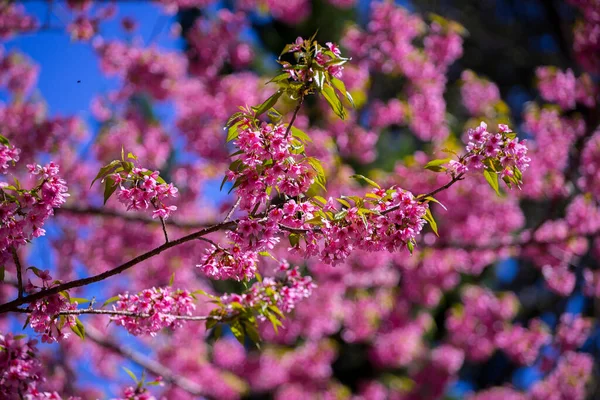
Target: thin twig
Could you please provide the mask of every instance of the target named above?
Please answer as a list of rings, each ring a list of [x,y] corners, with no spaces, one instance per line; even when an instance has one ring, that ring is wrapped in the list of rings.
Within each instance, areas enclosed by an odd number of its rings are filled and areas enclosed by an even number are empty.
[[[288,125],[285,135],[285,139],[286,138],[288,137],[292,127],[299,112],[303,103],[304,97],[305,96],[301,95],[298,103],[295,109],[289,124]]]
[[[70,205],[63,205],[62,207],[54,210],[56,215],[74,214],[75,215],[87,215],[108,218],[117,218],[133,222],[138,222],[148,224],[157,224],[160,222],[155,219],[141,214],[121,212],[104,208],[89,206],[81,207]],[[201,229],[215,224],[195,222],[181,222],[170,218],[163,222],[167,225],[183,229]]]
[[[58,315],[79,315],[88,314],[101,315],[122,316],[126,316],[140,318],[148,318],[152,317],[152,314],[118,310],[109,310],[93,309],[85,308],[87,309],[66,310],[59,312]],[[178,320],[192,321],[221,320],[220,316],[188,316],[184,315],[162,314],[163,315]],[[31,310],[20,308],[16,308],[15,312],[26,314],[31,313]]]
[[[23,304],[32,302],[57,293],[101,281],[125,271],[140,263],[157,255],[164,251],[190,241],[198,239],[198,238],[217,231],[231,228],[237,225],[238,221],[233,221],[216,224],[164,244],[138,256],[119,266],[99,274],[92,276],[64,283],[56,286],[4,304],[0,305],[0,314],[12,311],[17,307]]]
[[[162,217],[160,217],[162,228],[164,235],[166,244],[167,242],[168,244],[169,240],[166,227],[164,218]]]
[[[235,211],[238,207],[241,202],[241,197],[238,197],[238,198],[226,216],[223,222],[225,222],[229,221]]]
[[[93,342],[123,357],[132,361],[154,375],[162,377],[164,381],[168,382],[178,387],[194,396],[205,396],[204,392],[201,386],[185,377],[179,375],[170,369],[153,359],[128,347],[120,345],[102,334],[92,326],[86,326],[86,338],[88,338]]]
[[[13,259],[16,267],[17,276],[18,294],[18,299],[24,298],[23,297],[23,287],[22,272],[22,268],[17,251],[15,247],[11,247]]]

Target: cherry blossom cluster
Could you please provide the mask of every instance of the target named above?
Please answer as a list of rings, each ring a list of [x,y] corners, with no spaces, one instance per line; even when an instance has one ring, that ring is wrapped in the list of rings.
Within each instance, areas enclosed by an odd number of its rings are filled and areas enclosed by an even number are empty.
[[[564,176],[562,171],[568,166],[570,149],[577,139],[585,133],[586,127],[582,118],[563,115],[554,107],[539,107],[535,105],[527,107],[524,114],[525,124],[524,129],[532,134],[534,141],[527,142],[531,150],[528,154],[532,160],[530,164],[536,167],[529,170],[527,184],[523,188],[524,194],[528,197],[538,199],[545,195],[562,196],[568,194]],[[582,163],[580,169],[586,165]]]
[[[596,95],[594,86],[589,75],[584,74],[580,78],[576,78],[572,70],[569,69],[564,72],[554,67],[537,67],[536,74],[538,81],[538,89],[542,97],[547,101],[556,103],[566,110],[575,108],[576,102],[581,103],[588,107],[593,107],[595,104],[595,99]]]
[[[592,194],[597,201],[600,200],[600,130],[597,130],[588,141],[583,149],[581,157],[580,170],[581,176],[577,184],[584,190]]]
[[[26,56],[18,52],[11,52],[3,56],[0,49],[0,86],[6,87],[8,91],[16,95],[23,95],[29,93],[36,83],[39,72],[39,67],[31,62]]]
[[[591,319],[567,313],[566,313],[561,316],[559,325],[555,337],[557,346],[560,348],[561,352],[572,351],[576,350],[582,346],[591,334],[593,326],[593,322]]]
[[[179,77],[185,75],[187,65],[186,60],[176,53],[161,52],[155,48],[141,48],[129,45],[123,42],[115,41],[105,41],[100,38],[94,41],[94,46],[101,59],[101,68],[106,74],[122,76],[126,80],[127,84],[119,94],[119,98],[136,93],[146,93],[158,100],[164,100],[173,94]]]
[[[36,386],[44,380],[42,365],[37,356],[36,340],[25,340],[24,335],[16,336],[9,334],[0,334],[0,397],[11,400],[21,399],[36,392]]]
[[[489,289],[473,286],[467,286],[462,293],[462,305],[451,309],[446,319],[446,327],[448,331],[450,343],[463,350],[467,359],[475,361],[482,361],[488,359],[498,347],[498,335],[504,336],[503,329],[504,324],[510,321],[516,314],[518,303],[515,295],[507,292],[500,297],[495,296]],[[531,342],[540,345],[541,340],[534,336]],[[532,356],[528,355],[524,360],[529,361]],[[521,350],[530,351],[522,346]],[[522,333],[521,329],[515,333]],[[503,344],[504,340],[500,340],[500,344]],[[502,347],[508,348],[510,344]]]
[[[250,250],[243,251],[240,247],[235,245],[226,249],[220,246],[211,245],[205,252],[199,263],[195,266],[203,271],[205,275],[213,279],[232,279],[240,281],[252,279],[257,271],[256,264],[258,260],[258,252]]]
[[[187,37],[192,47],[188,54],[190,66],[190,72],[195,75],[213,77],[217,75],[222,67],[228,62],[236,69],[243,68],[249,65],[253,58],[252,48],[247,43],[240,40],[240,34],[247,25],[247,21],[243,13],[233,13],[226,9],[220,9],[215,19],[198,18],[193,26],[187,33]]]
[[[540,320],[534,319],[529,322],[528,328],[516,325],[509,327],[498,334],[495,339],[496,344],[499,349],[503,350],[506,355],[517,364],[526,365],[531,365],[537,360],[541,347],[551,342],[551,335],[547,327]]]
[[[28,32],[34,30],[38,24],[37,20],[32,16],[25,14],[25,6],[15,3],[8,3],[0,11],[0,39],[9,39],[15,34]]]
[[[277,236],[281,233],[278,224],[281,217],[281,210],[275,209],[269,212],[267,218],[259,219],[244,218],[239,221],[235,230],[226,233],[233,245],[226,249],[213,243],[206,251],[198,266],[204,274],[214,279],[234,279],[239,281],[253,279],[257,270],[256,265],[259,257],[259,253],[272,250],[281,239]]]
[[[53,343],[67,338],[71,335],[67,330],[76,326],[76,318],[71,315],[60,315],[61,312],[77,309],[77,302],[70,303],[69,298],[62,294],[55,294],[43,298],[30,304],[30,319],[29,323],[33,330],[41,335],[42,342],[47,343]]]
[[[77,318],[73,315],[65,315],[60,313],[75,310],[78,304],[76,301],[71,301],[69,294],[65,292],[51,295],[35,301],[30,304],[28,308],[29,313],[29,324],[33,330],[41,335],[41,339],[43,343],[54,343],[67,338],[70,336],[69,330],[73,330],[77,323]],[[30,294],[56,286],[61,283],[58,279],[54,281],[48,270],[40,270],[34,267],[29,267],[33,272],[41,281],[41,285],[36,285],[29,279],[24,291]]]
[[[499,124],[497,133],[488,132],[486,123],[482,121],[478,127],[468,130],[468,143],[466,147],[467,153],[458,160],[450,160],[447,171],[454,176],[465,173],[471,169],[483,169],[492,175],[498,175],[509,185],[514,182],[518,186],[521,182],[522,172],[526,170],[531,160],[527,155],[528,150],[524,141],[520,141],[507,125]]]
[[[16,249],[34,238],[45,235],[43,227],[47,219],[53,214],[53,210],[64,204],[68,196],[66,182],[58,176],[59,168],[55,163],[51,162],[45,166],[31,164],[27,166],[31,177],[38,180],[36,186],[29,190],[23,189],[16,180],[14,185],[0,181],[0,261],[8,260],[11,247]],[[7,156],[7,147],[14,162],[19,154],[15,148],[9,148],[4,144],[2,149],[3,157]]]
[[[576,22],[574,29],[574,42],[573,46],[578,62],[589,72],[596,75],[600,69],[600,58],[599,54],[600,46],[600,27],[597,22],[600,21],[600,6],[597,1],[577,0],[569,0],[569,2],[579,8],[583,14],[583,18]]]
[[[144,335],[149,334],[154,337],[158,332],[164,328],[177,328],[182,326],[183,321],[176,316],[191,316],[195,308],[194,299],[190,293],[186,290],[175,290],[170,287],[164,287],[162,288],[156,288],[146,289],[136,294],[127,293],[119,295],[115,305],[113,305],[113,310],[118,311],[124,311],[140,315],[141,316],[119,315],[110,316],[112,320],[118,325],[126,328],[128,332],[134,335]]]
[[[341,44],[349,49],[352,56],[367,64],[371,69],[388,74],[402,73],[410,82],[403,89],[406,96],[410,116],[406,122],[415,135],[423,140],[433,140],[440,141],[446,138],[449,133],[446,120],[446,106],[443,96],[446,84],[445,71],[462,53],[462,36],[464,29],[459,24],[435,16],[427,33],[427,25],[417,14],[413,14],[391,2],[373,2],[370,21],[365,31],[353,26],[348,29]],[[422,39],[423,49],[415,46],[416,38]],[[400,25],[404,29],[395,29]]]
[[[278,269],[280,274],[283,275],[282,279],[277,279],[273,277],[266,277],[261,281],[257,282],[247,291],[241,295],[235,294],[226,294],[220,298],[228,311],[234,311],[230,304],[236,302],[246,307],[262,309],[271,305],[276,306],[284,313],[290,313],[296,306],[298,302],[311,296],[313,290],[316,286],[312,281],[311,276],[303,276],[300,272],[298,266],[292,267],[285,261],[280,264]],[[258,315],[263,320],[267,319],[262,315]]]
[[[343,64],[349,59],[341,57],[341,51],[336,44],[329,42],[326,43],[326,48],[318,46],[315,51],[312,48],[312,41],[303,39],[302,37],[298,37],[294,43],[286,47],[288,53],[297,53],[301,56],[307,54],[312,54],[317,65],[322,68],[335,78],[342,78]],[[289,75],[289,77],[295,81],[308,82],[313,81],[313,79],[321,79],[319,76],[315,75],[319,70],[313,69],[313,65],[308,62],[300,67],[296,66],[286,61],[282,62],[283,68]]]
[[[122,396],[112,399],[113,400],[156,400],[155,396],[145,388],[129,386],[123,390]]]
[[[320,215],[322,223],[319,234],[310,232],[305,236],[307,254],[318,255],[325,263],[337,264],[346,259],[353,250],[358,249],[374,252],[383,250],[393,252],[408,248],[411,252],[418,236],[426,222],[424,218],[428,208],[427,203],[417,200],[413,194],[397,187],[392,187],[386,190],[382,189],[374,189],[368,199],[372,200],[361,205],[358,199],[353,207],[344,199],[341,205],[346,205],[345,209],[337,211],[332,198],[316,216]],[[327,216],[327,212],[335,213],[331,221]]]
[[[591,375],[594,364],[594,359],[588,354],[569,351],[560,358],[556,367],[545,379],[536,383],[532,388],[530,393],[532,400],[561,399],[585,399],[586,385]]]
[[[19,160],[20,149],[14,147],[7,144],[2,143],[0,146],[0,172],[6,174],[8,169],[16,164]],[[4,139],[0,137],[0,140]]]
[[[301,145],[295,137],[289,133],[286,125],[280,124],[274,125],[268,124],[257,127],[253,126],[253,122],[247,119],[241,119],[238,137],[234,143],[242,152],[227,173],[227,180],[235,181],[236,195],[243,200],[240,205],[242,209],[249,210],[266,202],[272,189],[283,195],[295,197],[307,191],[313,183],[316,174],[308,159],[294,150],[294,146]]]
[[[471,116],[492,116],[495,107],[500,100],[500,93],[498,87],[492,82],[477,76],[472,70],[464,70],[461,75],[461,96],[463,104]]]
[[[117,196],[120,202],[126,206],[128,210],[147,210],[151,205],[154,209],[152,212],[152,217],[166,219],[178,208],[173,205],[166,205],[165,202],[168,198],[177,197],[178,189],[171,183],[167,184],[164,180],[159,179],[159,171],[150,171],[144,168],[135,167],[128,173],[114,173],[111,177],[115,185],[118,185],[118,191]]]

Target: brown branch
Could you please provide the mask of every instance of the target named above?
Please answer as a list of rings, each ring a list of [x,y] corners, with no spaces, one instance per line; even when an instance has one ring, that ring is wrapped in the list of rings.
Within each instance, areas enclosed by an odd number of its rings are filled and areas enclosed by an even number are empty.
[[[23,304],[29,303],[60,292],[71,289],[84,286],[101,281],[125,271],[142,262],[159,254],[168,249],[199,238],[208,234],[236,226],[238,220],[213,225],[170,242],[164,244],[156,248],[136,257],[129,261],[115,268],[93,276],[64,283],[54,287],[35,293],[23,298],[19,298],[10,302],[0,305],[0,314],[12,311],[17,307]]]
[[[55,209],[54,211],[56,215],[69,215],[67,214],[93,216],[109,218],[117,218],[133,222],[137,222],[156,225],[160,223],[160,221],[141,214],[121,212],[100,207],[87,206],[81,207],[70,205],[65,205],[60,208]],[[183,222],[171,219],[169,219],[164,221],[165,225],[172,226],[183,229],[201,229],[211,225],[198,222]]]
[[[295,109],[289,124],[286,130],[285,137],[286,138],[288,137],[292,127],[301,108],[304,100],[304,95],[301,95],[298,103]]]
[[[22,272],[22,268],[16,248],[13,246],[11,249],[14,263],[16,268],[17,276],[18,300],[19,299],[23,298],[23,287]]]
[[[203,396],[204,392],[201,386],[185,377],[179,375],[157,361],[141,353],[135,351],[128,347],[120,345],[102,334],[92,326],[86,326],[86,338],[112,352],[132,361],[154,375],[162,377],[164,381],[168,382],[195,396]]]
[[[239,197],[234,204],[226,216],[223,222],[225,222],[229,221],[235,211],[238,207],[241,202],[241,197]]]
[[[127,316],[139,318],[148,318],[152,317],[152,314],[144,313],[138,313],[129,311],[93,309],[88,308],[86,309],[67,310],[59,312],[57,315],[82,315],[87,314],[117,316]],[[192,321],[221,320],[220,316],[190,316],[182,315],[162,314],[164,315],[179,320]],[[12,311],[24,314],[29,314],[33,311],[26,309],[18,308]]]
[[[164,236],[165,238],[165,242],[168,243],[169,241],[169,240],[166,227],[165,220],[163,217],[160,217],[160,219]]]
[[[416,197],[424,200],[428,197],[432,197],[438,193],[445,190],[449,188],[455,183],[463,179],[464,179],[464,173],[455,176],[453,176],[452,180],[447,183],[447,184],[440,187],[426,194],[420,195]]]

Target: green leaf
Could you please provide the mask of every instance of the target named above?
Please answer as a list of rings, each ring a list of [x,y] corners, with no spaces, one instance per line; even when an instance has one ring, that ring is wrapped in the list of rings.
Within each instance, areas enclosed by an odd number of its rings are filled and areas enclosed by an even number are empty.
[[[299,129],[293,126],[291,128],[291,132],[292,136],[302,141],[303,142],[312,142],[312,140],[306,133]]]
[[[85,339],[85,328],[81,321],[76,316],[75,320],[76,322],[75,326],[72,326],[71,329],[74,333],[82,339]]]
[[[289,236],[289,242],[292,247],[296,247],[299,245],[300,239],[300,235],[296,233],[291,233]]]
[[[325,205],[327,204],[327,200],[321,196],[313,196],[313,198],[312,199],[318,202],[323,205]]]
[[[104,200],[104,205],[116,190],[118,186],[112,177],[106,177],[105,179]]]
[[[92,187],[96,180],[101,179],[102,179],[112,172],[120,163],[120,161],[118,160],[113,160],[112,162],[105,166],[101,168],[89,187]]]
[[[207,319],[206,322],[206,330],[208,330],[216,326],[219,321],[216,319]]]
[[[425,200],[439,204],[444,210],[447,210],[447,208],[439,201],[433,197],[432,196],[428,196],[423,199]]]
[[[276,315],[275,315],[271,313],[267,313],[267,317],[271,323],[276,334],[278,334],[278,327],[283,325],[282,324],[277,318]]]
[[[413,254],[414,249],[414,245],[412,241],[408,241],[410,242],[407,242],[407,247],[411,255]]]
[[[351,207],[350,203],[343,199],[339,198],[335,199],[341,204],[347,208],[351,208]]]
[[[132,371],[125,367],[122,367],[123,370],[133,379],[136,384],[139,382],[136,376]]]
[[[205,291],[201,289],[199,289],[192,292],[192,294],[197,295],[195,294],[200,294],[206,297],[208,297],[212,299],[218,299],[218,297],[210,294]]]
[[[238,320],[236,320],[231,323],[230,328],[235,338],[243,345],[245,344],[245,335],[243,326],[241,324]]]
[[[116,296],[111,297],[104,302],[102,306],[103,307],[105,307],[107,305],[117,301],[121,298],[118,295]]]
[[[285,316],[281,311],[276,305],[271,305],[267,308],[272,312],[276,314],[281,318],[284,319],[285,317]]]
[[[317,70],[314,75],[315,81],[319,90],[323,90],[325,79],[325,72],[322,70]]]
[[[267,82],[266,84],[274,82],[281,82],[289,79],[290,76],[289,73],[285,72],[276,76]]]
[[[169,285],[170,286],[172,287],[174,282],[175,276],[175,272],[173,272],[170,278]]]
[[[276,93],[271,96],[260,105],[256,107],[253,107],[256,116],[260,116],[274,106],[283,93],[283,91],[277,91]]]
[[[483,173],[486,180],[489,184],[494,190],[498,196],[501,196],[499,189],[498,173],[490,172],[487,168],[486,170],[485,168]]]
[[[1,135],[0,136],[0,144],[7,146],[11,145],[10,144],[9,140],[5,137]]]
[[[437,224],[429,208],[428,209],[427,207],[425,216],[423,217],[430,225],[434,233],[439,237],[437,226]]]
[[[321,92],[336,115],[342,119],[345,119],[345,110],[341,101],[337,96],[333,87],[328,84],[325,84]]]
[[[352,178],[358,181],[366,183],[370,185],[379,189],[381,189],[380,185],[375,182],[372,180],[362,175],[356,174],[349,177]]]
[[[347,90],[345,86],[344,82],[337,78],[333,77],[331,81],[333,85],[342,95],[346,97],[352,106],[352,107],[356,107],[353,99],[351,95]]]
[[[134,153],[128,152],[127,157],[129,159],[137,160],[139,158],[133,154]]]
[[[78,302],[76,303],[81,304],[89,303],[91,301],[85,298],[71,297],[70,299],[70,303]]]
[[[306,157],[305,159],[313,168],[317,173],[316,182],[325,189],[326,179],[325,171],[320,161],[317,159],[313,157]]]
[[[239,127],[242,123],[243,122],[239,121],[229,127],[228,132],[227,139],[226,137],[226,142],[229,142],[233,140],[237,139],[239,133],[238,129]]]
[[[451,158],[445,158],[443,159],[438,159],[432,160],[425,165],[424,168],[435,172],[441,172],[446,170],[446,167],[442,166],[444,165],[451,161]]]
[[[244,320],[242,323],[246,334],[255,345],[259,346],[260,338],[256,325],[250,322],[251,321]]]
[[[214,327],[213,332],[213,337],[217,340],[221,337],[222,333],[222,325],[220,324],[218,324]]]

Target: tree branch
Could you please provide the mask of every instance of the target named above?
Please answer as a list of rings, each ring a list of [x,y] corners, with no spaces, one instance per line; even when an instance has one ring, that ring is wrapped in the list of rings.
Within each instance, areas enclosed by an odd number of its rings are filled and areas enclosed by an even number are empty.
[[[177,374],[157,361],[150,358],[145,355],[135,351],[127,347],[120,345],[103,335],[92,326],[86,326],[86,338],[110,351],[130,360],[156,376],[161,376],[165,381],[170,383],[195,396],[204,396],[204,391],[200,385],[184,377]]]
[[[238,207],[241,202],[241,197],[238,197],[238,198],[226,216],[223,222],[225,222],[229,221],[235,211]]]
[[[66,214],[94,216],[112,218],[119,218],[128,221],[154,225],[159,224],[159,221],[147,216],[139,214],[121,212],[104,208],[89,206],[81,207],[70,205],[65,205],[60,208],[55,209],[54,211],[56,215]],[[183,229],[200,229],[211,225],[198,222],[181,222],[170,218],[163,222],[167,225]]]
[[[11,249],[14,263],[16,268],[17,277],[18,299],[24,298],[23,297],[23,287],[22,272],[22,268],[16,248],[13,246]]]
[[[93,276],[64,283],[54,287],[30,295],[26,297],[20,298],[4,304],[0,305],[0,314],[12,311],[17,307],[23,304],[29,303],[60,292],[78,287],[84,286],[101,281],[110,277],[121,273],[144,261],[157,255],[168,249],[199,238],[208,234],[236,226],[238,220],[220,223],[203,229],[162,245],[139,256],[115,268]]]
[[[285,137],[286,138],[288,137],[292,127],[301,108],[303,103],[304,97],[305,96],[301,95],[298,103],[295,109],[289,124],[286,130]]]
[[[86,309],[66,310],[58,313],[57,315],[78,315],[91,314],[98,315],[121,316],[127,316],[139,318],[148,318],[152,317],[152,314],[142,313],[137,313],[128,311],[114,310],[110,310],[92,309],[88,308]],[[198,321],[215,320],[220,321],[222,318],[218,316],[191,316],[183,315],[161,314],[166,316],[171,317],[177,320],[194,321]],[[18,308],[12,311],[24,314],[29,314],[33,311],[26,309]]]

